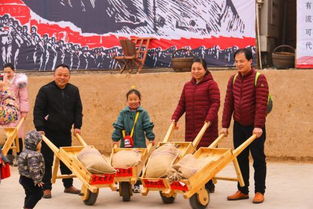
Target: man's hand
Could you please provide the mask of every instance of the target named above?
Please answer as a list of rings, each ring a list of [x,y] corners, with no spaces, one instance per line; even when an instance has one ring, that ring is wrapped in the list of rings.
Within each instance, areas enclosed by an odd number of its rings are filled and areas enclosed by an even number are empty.
[[[220,132],[220,134],[224,134],[225,137],[229,136],[228,135],[228,129],[226,128],[222,128]]]
[[[253,134],[255,134],[257,138],[261,137],[262,133],[263,135],[263,130],[260,128],[254,128],[253,130]]]
[[[74,130],[74,135],[79,134],[81,134],[81,130],[76,128]]]

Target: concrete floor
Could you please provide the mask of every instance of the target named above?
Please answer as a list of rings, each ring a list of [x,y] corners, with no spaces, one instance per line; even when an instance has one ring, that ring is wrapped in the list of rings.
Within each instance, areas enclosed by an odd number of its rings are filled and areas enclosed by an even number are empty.
[[[227,181],[219,181],[216,186],[216,192],[210,195],[211,200],[207,208],[212,209],[222,208],[225,209],[290,209],[309,209],[313,208],[313,164],[305,163],[292,163],[288,162],[284,163],[273,162],[269,162],[268,166],[266,198],[264,203],[256,205],[251,203],[254,194],[250,191],[250,199],[237,201],[227,201],[226,196],[236,191],[236,183]],[[62,183],[59,179],[53,188],[52,195],[52,199],[41,199],[35,209],[51,209],[64,208],[68,209],[93,208],[98,208],[117,209],[121,208],[134,209],[147,208],[156,209],[161,208],[176,209],[190,209],[189,201],[184,199],[179,193],[173,204],[166,205],[162,203],[158,193],[153,191],[145,197],[139,194],[135,194],[130,202],[122,202],[117,192],[113,192],[106,188],[101,189],[97,201],[95,205],[86,207],[78,195],[67,194],[63,193],[63,188]],[[16,168],[11,169],[12,174],[10,178],[3,180],[0,185],[0,209],[14,209],[23,207],[24,192],[18,181],[19,176]],[[229,166],[222,170],[219,176],[225,176],[234,177],[235,174],[232,166]],[[74,182],[75,186],[80,187],[80,182],[76,179]],[[250,187],[250,190],[253,191],[254,187]],[[251,178],[251,186],[253,182]]]

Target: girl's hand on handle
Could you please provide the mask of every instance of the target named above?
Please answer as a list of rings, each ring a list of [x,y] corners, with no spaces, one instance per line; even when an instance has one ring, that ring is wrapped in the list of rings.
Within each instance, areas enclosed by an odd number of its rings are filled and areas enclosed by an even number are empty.
[[[118,146],[118,142],[113,141],[113,142],[112,146],[113,144],[113,148],[117,148]]]
[[[253,134],[255,134],[257,138],[261,137],[263,133],[263,130],[260,128],[254,128],[253,130]]]
[[[222,128],[220,132],[220,134],[224,134],[225,137],[229,136],[228,135],[228,129],[226,128]]]

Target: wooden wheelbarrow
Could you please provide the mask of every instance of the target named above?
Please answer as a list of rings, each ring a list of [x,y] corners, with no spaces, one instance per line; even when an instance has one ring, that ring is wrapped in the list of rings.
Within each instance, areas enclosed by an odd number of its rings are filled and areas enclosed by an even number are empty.
[[[86,142],[83,139],[79,134],[74,135],[83,146],[75,146],[61,147],[59,148],[54,145],[48,138],[43,135],[43,140],[49,147],[53,151],[55,156],[53,165],[53,169],[51,182],[54,183],[56,182],[56,179],[73,178],[77,177],[82,183],[82,190],[81,188],[83,202],[87,205],[94,205],[97,199],[100,188],[107,187],[111,188],[112,190],[116,190],[116,187],[114,185],[114,174],[94,174],[90,173],[87,169],[78,159],[76,155],[85,147],[87,146]],[[61,160],[73,173],[69,175],[57,175],[60,162]]]
[[[146,167],[144,170],[141,178],[143,186],[142,195],[146,196],[147,195],[149,191],[159,191],[161,198],[164,203],[168,203],[173,202],[175,198],[175,194],[168,192],[168,190],[170,186],[166,177],[156,178],[148,178],[146,175]],[[171,143],[175,145],[175,147],[179,150],[178,155],[172,160],[171,165],[175,164],[177,162],[187,154],[191,154],[195,152],[198,145],[207,128],[208,128],[210,124],[209,123],[205,123],[193,141],[194,142],[169,142],[169,139],[175,125],[176,124],[172,123],[171,124],[167,132],[163,141],[157,146],[160,146],[167,143]],[[147,165],[149,164],[149,160],[148,159]]]
[[[176,194],[179,193],[183,193],[184,198],[189,200],[190,204],[193,209],[205,209],[210,202],[210,198],[209,193],[205,188],[205,184],[210,180],[216,181],[217,179],[221,180],[238,181],[241,186],[244,186],[244,183],[240,169],[237,159],[237,156],[248,146],[256,139],[256,135],[253,135],[237,148],[233,150],[229,148],[215,148],[218,143],[225,135],[221,135],[208,147],[202,147],[197,150],[193,155],[196,159],[200,159],[208,161],[205,166],[204,166],[189,178],[178,181],[170,182],[169,179],[163,179],[163,183],[165,186],[162,191],[164,196],[166,197],[167,203],[173,202]],[[222,170],[229,162],[233,162],[237,176],[236,178],[220,177],[216,177],[216,174]]]
[[[115,168],[117,172],[116,171],[115,178],[114,177],[115,182],[119,184],[119,193],[123,200],[124,201],[130,201],[132,194],[132,186],[136,183],[140,176],[144,166],[153,148],[152,143],[148,143],[147,148],[118,148],[116,144],[115,145],[112,150],[111,157],[111,166],[112,164],[112,156],[116,153],[123,150],[127,151],[131,150],[139,152],[141,157],[141,160],[139,164],[133,167],[126,168]]]
[[[12,149],[13,153],[13,154],[15,157],[14,161],[13,162],[14,165],[17,165],[17,158],[16,160],[17,153],[21,151],[19,146],[18,133],[19,129],[21,128],[23,123],[25,119],[23,116],[19,121],[16,127],[0,127],[4,129],[4,132],[6,136],[6,140],[2,148],[2,154],[6,156],[9,150]]]

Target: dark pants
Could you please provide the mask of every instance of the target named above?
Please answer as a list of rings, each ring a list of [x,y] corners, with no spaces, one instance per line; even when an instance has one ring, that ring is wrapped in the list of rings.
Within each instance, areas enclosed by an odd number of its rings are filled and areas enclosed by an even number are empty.
[[[43,195],[43,189],[40,187],[34,185],[34,181],[30,178],[24,176],[20,176],[19,182],[23,187],[25,191],[26,196],[24,202],[24,208],[34,208],[35,206],[42,197]]]
[[[52,150],[45,144],[47,143],[42,142],[42,147],[41,151],[44,157],[45,163],[45,173],[43,178],[44,186],[44,190],[49,189],[51,190],[52,188],[51,180],[52,176],[52,167],[54,158],[54,154]],[[72,139],[71,138],[71,134],[70,130],[67,132],[59,132],[47,130],[45,132],[46,137],[57,147],[67,146],[71,146]],[[70,169],[68,169],[66,165],[60,161],[60,164],[61,174],[70,174],[72,173]],[[64,187],[67,188],[72,186],[73,184],[73,180],[74,179],[71,178],[67,179],[62,179]]]
[[[255,188],[255,193],[259,192],[263,194],[265,193],[266,165],[266,157],[264,153],[264,145],[266,137],[266,131],[264,127],[262,136],[254,140],[246,149],[242,151],[240,155],[237,157],[245,185],[246,186],[242,187],[238,184],[238,190],[248,195],[249,191],[249,150],[251,154],[253,159],[254,174]],[[239,146],[247,139],[251,136],[254,128],[253,126],[243,126],[235,121],[234,124],[233,134],[234,142],[234,147],[236,148]]]

